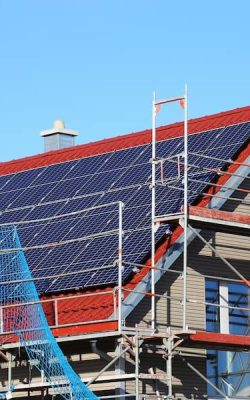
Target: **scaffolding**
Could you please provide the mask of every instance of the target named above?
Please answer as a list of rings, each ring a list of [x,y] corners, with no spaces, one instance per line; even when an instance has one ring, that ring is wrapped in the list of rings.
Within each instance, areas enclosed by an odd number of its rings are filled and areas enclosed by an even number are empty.
[[[152,149],[151,164],[152,172],[151,191],[152,197],[151,220],[151,261],[145,264],[134,263],[123,259],[123,220],[124,204],[120,201],[116,203],[118,210],[118,226],[116,232],[107,232],[103,234],[116,234],[118,239],[118,250],[116,260],[118,271],[117,285],[113,289],[97,293],[84,293],[39,300],[39,304],[49,304],[53,307],[54,320],[50,325],[52,330],[62,344],[72,340],[79,340],[89,342],[93,351],[105,361],[105,365],[94,375],[83,380],[93,391],[97,382],[115,382],[116,387],[115,394],[99,396],[104,399],[121,398],[133,398],[137,400],[150,398],[163,399],[176,399],[173,389],[174,359],[178,359],[189,369],[214,390],[220,398],[228,399],[233,397],[225,393],[234,391],[226,381],[225,372],[223,377],[227,390],[210,379],[190,361],[190,356],[206,359],[208,350],[213,349],[233,352],[250,351],[250,336],[230,335],[228,331],[216,333],[203,331],[199,332],[189,328],[187,320],[187,305],[199,303],[187,295],[187,277],[192,275],[188,270],[188,246],[195,236],[237,277],[216,276],[223,282],[243,283],[250,288],[250,278],[246,277],[225,258],[202,234],[202,230],[220,231],[249,236],[250,224],[249,218],[234,214],[233,220],[230,212],[218,210],[228,199],[238,203],[244,202],[241,197],[231,196],[235,189],[244,196],[250,193],[249,189],[240,189],[229,182],[238,177],[238,183],[248,178],[249,158],[243,161],[221,160],[238,168],[233,171],[209,168],[189,163],[188,155],[193,153],[188,151],[188,100],[187,85],[184,95],[169,99],[157,100],[154,93],[152,107]],[[156,118],[161,106],[176,102],[180,103],[184,113],[183,151],[166,158],[157,157],[157,141]],[[112,317],[97,320],[79,321],[61,325],[58,310],[60,302],[64,302],[99,296],[108,296],[112,299]],[[167,182],[168,187],[183,192],[183,207],[174,214],[157,215],[156,192],[158,183],[156,176],[158,171],[161,176],[161,184],[164,183],[163,171],[165,162],[175,163],[178,170],[178,180],[183,182],[183,188],[176,187],[176,182]],[[170,237],[174,229],[179,229],[181,249],[177,251],[179,256],[183,254],[182,270],[172,270],[165,267],[156,256],[157,247],[156,236],[157,229],[164,224]],[[188,172],[190,167],[205,171],[216,172],[218,176],[225,176],[230,180],[226,183],[210,183],[209,187],[215,190],[196,193],[204,196],[211,208],[192,206],[188,205],[189,185],[193,178]],[[151,326],[127,326],[126,321],[128,305],[126,301],[130,294],[150,299]],[[158,299],[170,300],[182,307],[182,326],[178,328],[169,325],[164,332],[157,330],[157,315],[156,311]],[[182,296],[174,296],[156,292],[156,273],[180,276],[182,280]],[[150,278],[150,285],[145,288],[130,288],[123,284],[123,271],[126,264],[134,267],[136,272],[146,269]],[[216,308],[223,319],[231,309],[249,313],[250,307],[229,304],[228,295],[223,289],[222,284],[220,296],[226,300],[218,304],[204,300],[203,306]],[[157,373],[153,364],[146,373],[140,370],[142,351],[149,357],[152,350],[165,360],[165,373]],[[12,385],[11,361],[11,349],[16,347],[16,343],[2,342],[0,356],[9,363],[8,386]],[[105,340],[112,338],[116,347],[115,356],[111,357],[104,351],[96,348],[96,340]],[[16,385],[16,391],[48,390],[50,384],[42,378],[40,385],[33,383]],[[0,309],[1,333],[0,338],[14,333],[3,329],[3,309],[11,306],[6,305]],[[154,393],[148,394],[142,391],[141,382],[153,382]],[[126,394],[125,381],[134,381],[134,390]],[[167,393],[162,394],[159,388],[159,382],[165,382],[167,389]],[[125,365],[129,359],[135,370],[127,372]],[[51,275],[48,279],[60,279],[65,274]],[[115,367],[116,374],[104,374],[109,370]],[[87,329],[95,324],[97,328],[95,332]],[[32,281],[41,280],[46,277],[32,278]],[[25,247],[21,251],[29,251],[30,247]],[[207,273],[206,278],[216,278]],[[211,205],[211,201],[217,202],[215,206]],[[74,331],[75,327],[84,329]],[[60,246],[63,242],[52,245]],[[203,154],[198,157],[208,157]],[[211,161],[216,158],[210,157]],[[77,271],[73,274],[82,273]]]

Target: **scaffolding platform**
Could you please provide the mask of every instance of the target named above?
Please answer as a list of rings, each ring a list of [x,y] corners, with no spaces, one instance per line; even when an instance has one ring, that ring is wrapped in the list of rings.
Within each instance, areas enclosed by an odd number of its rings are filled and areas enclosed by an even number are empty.
[[[188,222],[194,227],[202,229],[214,230],[227,233],[235,234],[239,234],[248,236],[250,233],[250,218],[248,215],[232,213],[230,212],[213,209],[206,208],[195,206],[189,206]],[[155,222],[161,224],[167,224],[178,225],[181,219],[183,219],[184,213],[176,213],[178,214],[173,214],[158,216],[155,218]]]
[[[249,236],[250,230],[250,216],[242,214],[233,213],[225,211],[194,206],[189,206],[189,220],[192,224],[192,226],[211,230],[215,230],[227,233],[245,235]]]
[[[248,336],[229,334],[218,333],[203,331],[199,331],[189,334],[184,334],[185,339],[184,340],[183,345],[189,347],[194,347],[206,349],[220,350],[229,351],[250,351],[250,336]]]

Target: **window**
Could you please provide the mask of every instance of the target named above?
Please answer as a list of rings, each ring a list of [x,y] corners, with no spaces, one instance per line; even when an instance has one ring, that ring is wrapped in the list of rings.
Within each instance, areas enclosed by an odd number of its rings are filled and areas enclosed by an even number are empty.
[[[248,308],[249,301],[248,296],[249,298],[249,290],[247,286],[242,284],[228,283],[228,302],[229,306],[236,308],[229,310],[229,333],[239,335],[249,335],[249,327],[250,329],[249,321],[250,323],[249,316],[249,310],[242,310],[242,308]]]
[[[250,306],[250,290],[243,284],[206,279],[206,319],[207,331],[226,333],[237,335],[250,335],[250,313],[248,309]],[[237,399],[249,398],[250,394],[250,352],[209,351],[207,353],[207,375],[209,380],[228,396]],[[218,397],[218,393],[208,384],[208,397]]]
[[[211,305],[214,304],[218,305],[219,303],[219,282],[214,280],[207,280],[206,283],[206,303],[208,304],[206,307],[206,330],[208,331],[215,332],[219,332],[220,330],[219,308],[219,307]]]

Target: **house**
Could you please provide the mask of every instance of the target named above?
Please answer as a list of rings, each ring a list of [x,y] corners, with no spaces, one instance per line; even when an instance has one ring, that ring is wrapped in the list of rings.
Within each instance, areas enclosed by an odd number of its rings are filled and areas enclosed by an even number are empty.
[[[27,158],[0,163],[0,226],[12,225],[16,227],[50,327],[60,346],[74,369],[100,398],[190,398],[194,399],[217,398],[248,398],[250,394],[249,375],[249,298],[250,274],[248,266],[250,252],[249,229],[249,165],[250,107],[245,107],[189,121],[188,193],[189,209],[187,239],[188,243],[186,281],[183,270],[183,123],[178,123],[157,128],[155,229],[156,249],[156,267],[150,259],[152,231],[151,210],[151,130],[47,152]],[[44,399],[57,398],[48,383],[36,369],[34,360],[29,360],[17,340],[7,340],[4,319],[1,323],[0,348],[0,380],[3,393],[9,385],[16,385],[11,397],[22,399]],[[51,146],[51,135],[70,134],[58,123],[56,129],[48,133]]]

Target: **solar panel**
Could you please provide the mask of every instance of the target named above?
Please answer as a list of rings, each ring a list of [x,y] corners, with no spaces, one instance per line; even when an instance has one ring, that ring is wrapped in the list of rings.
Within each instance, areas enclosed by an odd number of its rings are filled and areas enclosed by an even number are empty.
[[[43,172],[44,169],[40,168],[36,168],[38,169],[33,169],[15,174],[10,175],[9,178],[10,178],[2,190],[7,191],[21,189],[26,187],[28,181],[30,186],[36,179],[39,174]]]
[[[70,173],[76,166],[79,161],[80,160],[76,160],[72,161],[69,161],[64,163],[60,163],[56,165],[46,167],[41,169],[37,175],[37,176],[34,182],[34,185],[39,185],[41,184],[54,182],[54,183],[58,182],[62,179],[66,178]]]
[[[96,173],[104,168],[106,163],[109,159],[110,158],[110,154],[101,154],[101,155],[83,158],[76,161],[74,168],[72,168],[69,172],[66,177],[68,179],[85,176],[90,176],[94,173]]]
[[[118,201],[122,201],[125,205],[123,216],[123,240],[124,260],[133,263],[140,263],[150,254],[151,240],[151,192],[150,188],[151,172],[151,145],[147,144],[117,151],[43,167],[0,177],[0,224],[16,222],[22,246],[27,247],[26,255],[39,292],[43,293],[110,284],[117,284],[118,276],[117,260],[118,254]],[[189,135],[189,202],[194,201],[216,174],[216,169],[223,167],[226,160],[231,158],[249,137],[250,122]],[[179,165],[174,158],[158,165],[156,175],[157,179],[156,202],[158,215],[180,211],[183,201],[183,167],[181,159]],[[183,151],[183,138],[178,138],[157,142],[157,157],[166,158]],[[132,266],[126,263],[123,273],[124,282],[132,273]],[[157,240],[161,240],[166,232],[162,226],[156,233]],[[114,202],[115,204],[99,208],[91,208]],[[208,157],[217,157],[220,161]]]
[[[8,183],[15,175],[3,175],[5,176],[0,176],[0,191],[4,190],[4,188]]]

